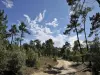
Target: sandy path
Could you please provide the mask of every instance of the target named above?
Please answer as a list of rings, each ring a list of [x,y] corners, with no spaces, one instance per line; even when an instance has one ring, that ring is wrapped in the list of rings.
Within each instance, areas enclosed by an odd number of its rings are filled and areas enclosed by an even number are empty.
[[[89,72],[77,72],[77,69],[75,69],[72,67],[69,66],[75,63],[63,60],[57,60],[58,64],[55,66],[53,67],[60,68],[62,67],[64,69],[59,70],[62,72],[58,74],[50,74],[42,72],[31,74],[34,75],[93,75]],[[76,74],[68,74],[70,73],[74,73]],[[76,71],[77,73],[75,73]],[[80,69],[81,69],[81,68],[80,67]],[[57,71],[57,70],[56,69],[56,71]]]
[[[74,64],[73,63],[68,61],[62,60],[57,60],[58,64],[54,67],[59,68],[63,67],[63,71],[62,69],[60,75],[69,73],[76,72],[76,70],[75,69],[70,67],[70,65]],[[49,74],[42,72],[37,73],[31,74],[34,75],[56,75],[54,74]],[[58,75],[58,74],[57,73],[57,75]]]
[[[58,65],[55,67],[61,68],[59,67],[63,67],[63,71],[62,69],[60,74],[63,74],[74,73],[76,72],[76,69],[69,67],[74,63],[72,62],[71,62],[63,60],[58,60]]]
[[[39,72],[39,73],[30,74],[33,75],[54,75],[52,74],[48,74],[43,72]]]

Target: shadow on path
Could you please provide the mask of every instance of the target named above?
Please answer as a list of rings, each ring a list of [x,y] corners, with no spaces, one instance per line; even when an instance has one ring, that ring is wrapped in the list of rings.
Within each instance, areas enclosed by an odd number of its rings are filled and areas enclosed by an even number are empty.
[[[44,71],[44,73],[53,74],[58,74],[62,72],[54,70],[50,70],[48,71]]]

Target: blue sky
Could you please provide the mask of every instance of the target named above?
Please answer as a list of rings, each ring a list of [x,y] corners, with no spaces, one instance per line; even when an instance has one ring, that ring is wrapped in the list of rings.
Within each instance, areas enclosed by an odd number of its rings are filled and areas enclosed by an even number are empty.
[[[47,39],[52,38],[55,44],[53,44],[57,47],[61,47],[64,43],[66,40],[70,42],[72,46],[74,40],[76,40],[77,39],[75,34],[71,36],[67,36],[63,35],[64,29],[65,31],[65,27],[69,22],[69,12],[70,14],[69,8],[66,2],[66,0],[11,0],[13,1],[9,0],[0,0],[0,9],[4,9],[5,12],[8,16],[8,27],[9,29],[12,24],[17,24],[17,26],[20,22],[21,21],[25,21],[25,22],[27,25],[27,27],[32,34],[31,35],[27,35],[26,33],[25,37],[24,42],[29,42],[30,38],[31,40],[34,39],[32,40],[37,39],[38,39],[43,42],[46,40],[49,40]],[[91,12],[89,16],[96,12],[99,12],[100,11],[98,6],[93,8],[94,11]],[[88,26],[87,27],[87,32],[89,32],[89,28],[90,22],[87,22]],[[84,41],[83,35],[80,35],[81,42],[83,39]],[[98,4],[94,2],[92,5],[94,4],[94,6]],[[91,1],[93,0],[89,0]]]

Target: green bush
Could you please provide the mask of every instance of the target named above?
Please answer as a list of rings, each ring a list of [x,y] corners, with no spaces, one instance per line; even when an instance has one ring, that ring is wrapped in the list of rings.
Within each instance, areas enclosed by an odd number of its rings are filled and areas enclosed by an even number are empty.
[[[38,58],[38,54],[33,51],[34,50],[29,49],[26,54],[27,57],[26,62],[26,66],[30,67],[34,67],[37,63]]]
[[[7,70],[7,63],[8,59],[9,59],[7,55],[7,51],[5,50],[1,50],[0,48],[0,73],[6,70]]]
[[[40,62],[37,60],[35,64],[35,68],[38,69],[40,68]]]
[[[8,62],[8,65],[7,66],[9,70],[14,72],[16,75],[19,74],[20,70],[25,64],[26,56],[25,57],[25,52],[23,51],[17,50],[13,50],[15,51],[10,52],[10,57],[11,57]]]
[[[20,50],[15,48],[14,50],[14,48],[10,48],[11,50],[8,49],[7,51],[5,46],[5,48],[1,47],[0,52],[0,75],[4,75],[8,74],[11,75],[11,74],[15,75],[20,75],[21,74],[21,73],[20,69],[25,65],[25,61],[26,57],[25,53],[22,49],[20,52]],[[20,73],[20,74],[19,74],[19,73]]]
[[[57,58],[56,55],[53,59],[53,61],[57,62]]]

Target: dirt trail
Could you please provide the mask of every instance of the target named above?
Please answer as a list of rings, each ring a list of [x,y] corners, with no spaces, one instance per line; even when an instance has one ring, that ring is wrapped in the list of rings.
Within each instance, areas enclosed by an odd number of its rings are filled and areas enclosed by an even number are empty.
[[[91,75],[89,72],[79,72],[79,73],[74,74],[75,72],[77,72],[77,69],[75,69],[75,68],[71,67],[71,65],[75,64],[73,62],[65,61],[65,60],[57,60],[58,64],[56,66],[53,67],[58,68],[56,69],[57,72],[57,70],[61,72],[57,74],[53,74],[53,73],[44,73],[44,72],[35,73],[31,75]],[[53,69],[54,71],[55,69]],[[59,69],[59,70],[58,69]]]
[[[55,66],[53,67],[59,68],[63,68],[61,71],[60,69],[61,73],[60,72],[59,75],[60,75],[73,72],[77,72],[76,71],[75,69],[70,67],[70,65],[74,64],[73,63],[68,61],[62,60],[57,60],[58,64]],[[40,73],[35,73],[32,75],[56,75],[54,74],[50,74],[42,72],[38,72]],[[58,74],[57,74],[57,75],[58,75]]]
[[[72,62],[71,62],[63,60],[58,60],[58,65],[56,65],[57,68],[61,68],[62,66],[63,70],[62,69],[60,74],[66,74],[71,73],[75,73],[77,70],[71,67],[70,66],[74,63]]]
[[[43,72],[39,72],[39,73],[30,74],[33,75],[54,75],[52,74],[48,74]]]

